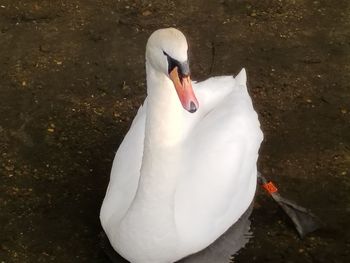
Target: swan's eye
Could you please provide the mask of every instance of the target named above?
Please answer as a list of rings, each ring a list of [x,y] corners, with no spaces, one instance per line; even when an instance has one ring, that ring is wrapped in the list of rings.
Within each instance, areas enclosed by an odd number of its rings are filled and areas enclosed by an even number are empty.
[[[178,69],[179,76],[183,77],[184,76],[188,76],[190,73],[188,61],[186,61],[182,63],[174,59],[170,56],[164,51],[163,50],[163,54],[167,57],[168,63],[168,75],[176,66]]]
[[[178,66],[178,61],[177,61],[170,56],[164,51],[163,50],[163,54],[167,57],[168,65],[168,73],[169,75],[171,71],[177,66]]]

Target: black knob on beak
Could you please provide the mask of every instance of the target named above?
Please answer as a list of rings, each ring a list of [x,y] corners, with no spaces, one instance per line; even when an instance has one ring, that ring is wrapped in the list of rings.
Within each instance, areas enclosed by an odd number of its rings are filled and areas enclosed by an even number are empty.
[[[189,112],[192,113],[196,112],[197,110],[197,108],[194,102],[192,100],[190,103],[190,107]]]

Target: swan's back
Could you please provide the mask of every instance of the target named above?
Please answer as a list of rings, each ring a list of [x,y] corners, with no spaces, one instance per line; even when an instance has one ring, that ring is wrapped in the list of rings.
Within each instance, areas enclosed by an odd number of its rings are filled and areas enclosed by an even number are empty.
[[[188,147],[187,155],[184,159],[191,160],[186,165],[179,182],[175,201],[177,225],[182,237],[189,243],[183,242],[190,250],[197,250],[212,242],[238,220],[251,204],[255,193],[257,172],[256,165],[259,147],[262,140],[262,134],[256,112],[254,110],[251,99],[247,91],[245,73],[243,70],[244,76],[238,75],[235,80],[231,77],[222,77],[215,80],[211,79],[199,84],[198,90],[198,97],[201,104],[201,95],[206,101],[216,94],[221,98],[214,97],[213,107],[200,112],[203,116],[197,123],[186,143]]]

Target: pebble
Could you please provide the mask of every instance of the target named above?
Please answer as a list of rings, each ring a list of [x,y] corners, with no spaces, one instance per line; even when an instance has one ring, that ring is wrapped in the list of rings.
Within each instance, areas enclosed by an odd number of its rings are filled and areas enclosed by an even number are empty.
[[[144,16],[148,16],[152,14],[152,12],[148,10],[145,11],[141,14]]]

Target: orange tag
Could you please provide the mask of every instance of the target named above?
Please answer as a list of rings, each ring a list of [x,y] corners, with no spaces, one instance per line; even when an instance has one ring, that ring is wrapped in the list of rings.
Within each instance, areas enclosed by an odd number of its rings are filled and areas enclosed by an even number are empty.
[[[267,192],[271,194],[277,192],[278,190],[276,186],[270,181],[270,182],[263,184],[262,186]]]

